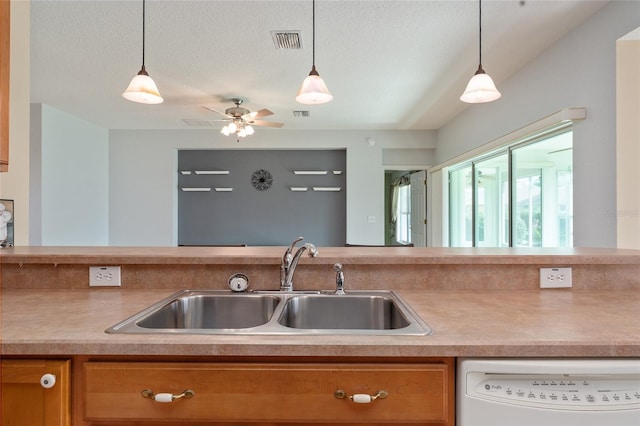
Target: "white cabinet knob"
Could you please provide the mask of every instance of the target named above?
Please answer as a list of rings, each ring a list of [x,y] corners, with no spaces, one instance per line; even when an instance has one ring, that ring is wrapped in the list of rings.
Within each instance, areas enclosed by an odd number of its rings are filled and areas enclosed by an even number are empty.
[[[40,383],[43,388],[48,389],[52,388],[55,385],[56,381],[56,376],[52,374],[44,374],[40,379]]]

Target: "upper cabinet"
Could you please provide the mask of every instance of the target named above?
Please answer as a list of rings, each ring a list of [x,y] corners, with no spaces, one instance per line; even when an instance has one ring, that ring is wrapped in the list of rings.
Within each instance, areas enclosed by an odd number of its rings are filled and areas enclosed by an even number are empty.
[[[4,172],[8,171],[9,157],[9,96],[10,86],[9,82],[10,64],[10,0],[0,0],[0,172]]]

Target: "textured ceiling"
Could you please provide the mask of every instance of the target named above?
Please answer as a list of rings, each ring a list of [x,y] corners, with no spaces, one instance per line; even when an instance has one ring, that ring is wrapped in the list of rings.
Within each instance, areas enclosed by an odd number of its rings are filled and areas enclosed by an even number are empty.
[[[294,97],[312,62],[311,0],[242,0],[226,1],[148,0],[146,7],[146,67],[166,101],[159,105],[140,105],[122,99],[121,94],[139,69],[142,61],[142,1],[104,1],[31,0],[31,101],[49,105],[109,129],[191,129],[182,119],[219,119],[200,107],[205,106],[221,111],[231,106],[230,97],[246,98],[244,106],[252,110],[267,107],[276,114],[267,119],[286,123],[284,129],[437,129],[468,106],[458,99],[478,65],[478,2],[462,0],[366,0],[316,0],[316,65],[335,99],[329,104],[309,106],[297,104]],[[483,5],[483,66],[498,85],[606,3],[590,0],[551,1],[547,0],[484,0]],[[301,31],[302,50],[276,50],[270,32],[279,30]],[[310,110],[308,118],[294,118],[294,110]],[[505,97],[518,94],[502,92]],[[219,128],[224,123],[212,123]]]

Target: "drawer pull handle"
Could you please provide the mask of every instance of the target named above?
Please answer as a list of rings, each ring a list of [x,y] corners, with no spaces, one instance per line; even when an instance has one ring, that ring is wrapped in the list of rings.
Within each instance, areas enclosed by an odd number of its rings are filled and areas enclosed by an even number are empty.
[[[156,394],[150,389],[144,389],[141,393],[144,398],[148,398],[158,402],[166,403],[171,402],[178,399],[185,398],[185,399],[192,398],[196,393],[192,390],[186,390],[179,394],[164,393],[160,393]]]
[[[366,394],[357,394],[349,395],[343,390],[336,390],[334,393],[334,397],[340,399],[348,399],[356,403],[370,403],[378,399],[383,399],[388,396],[388,392],[383,390],[379,390],[376,394],[372,395]]]

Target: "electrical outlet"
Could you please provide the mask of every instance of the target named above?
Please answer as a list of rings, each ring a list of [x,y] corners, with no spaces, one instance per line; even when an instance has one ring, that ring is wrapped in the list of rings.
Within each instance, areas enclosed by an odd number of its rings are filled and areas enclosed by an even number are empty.
[[[566,267],[564,268],[540,268],[540,288],[572,288],[572,271],[571,267]]]
[[[121,266],[99,266],[97,267],[93,266],[89,268],[89,286],[121,286]]]

